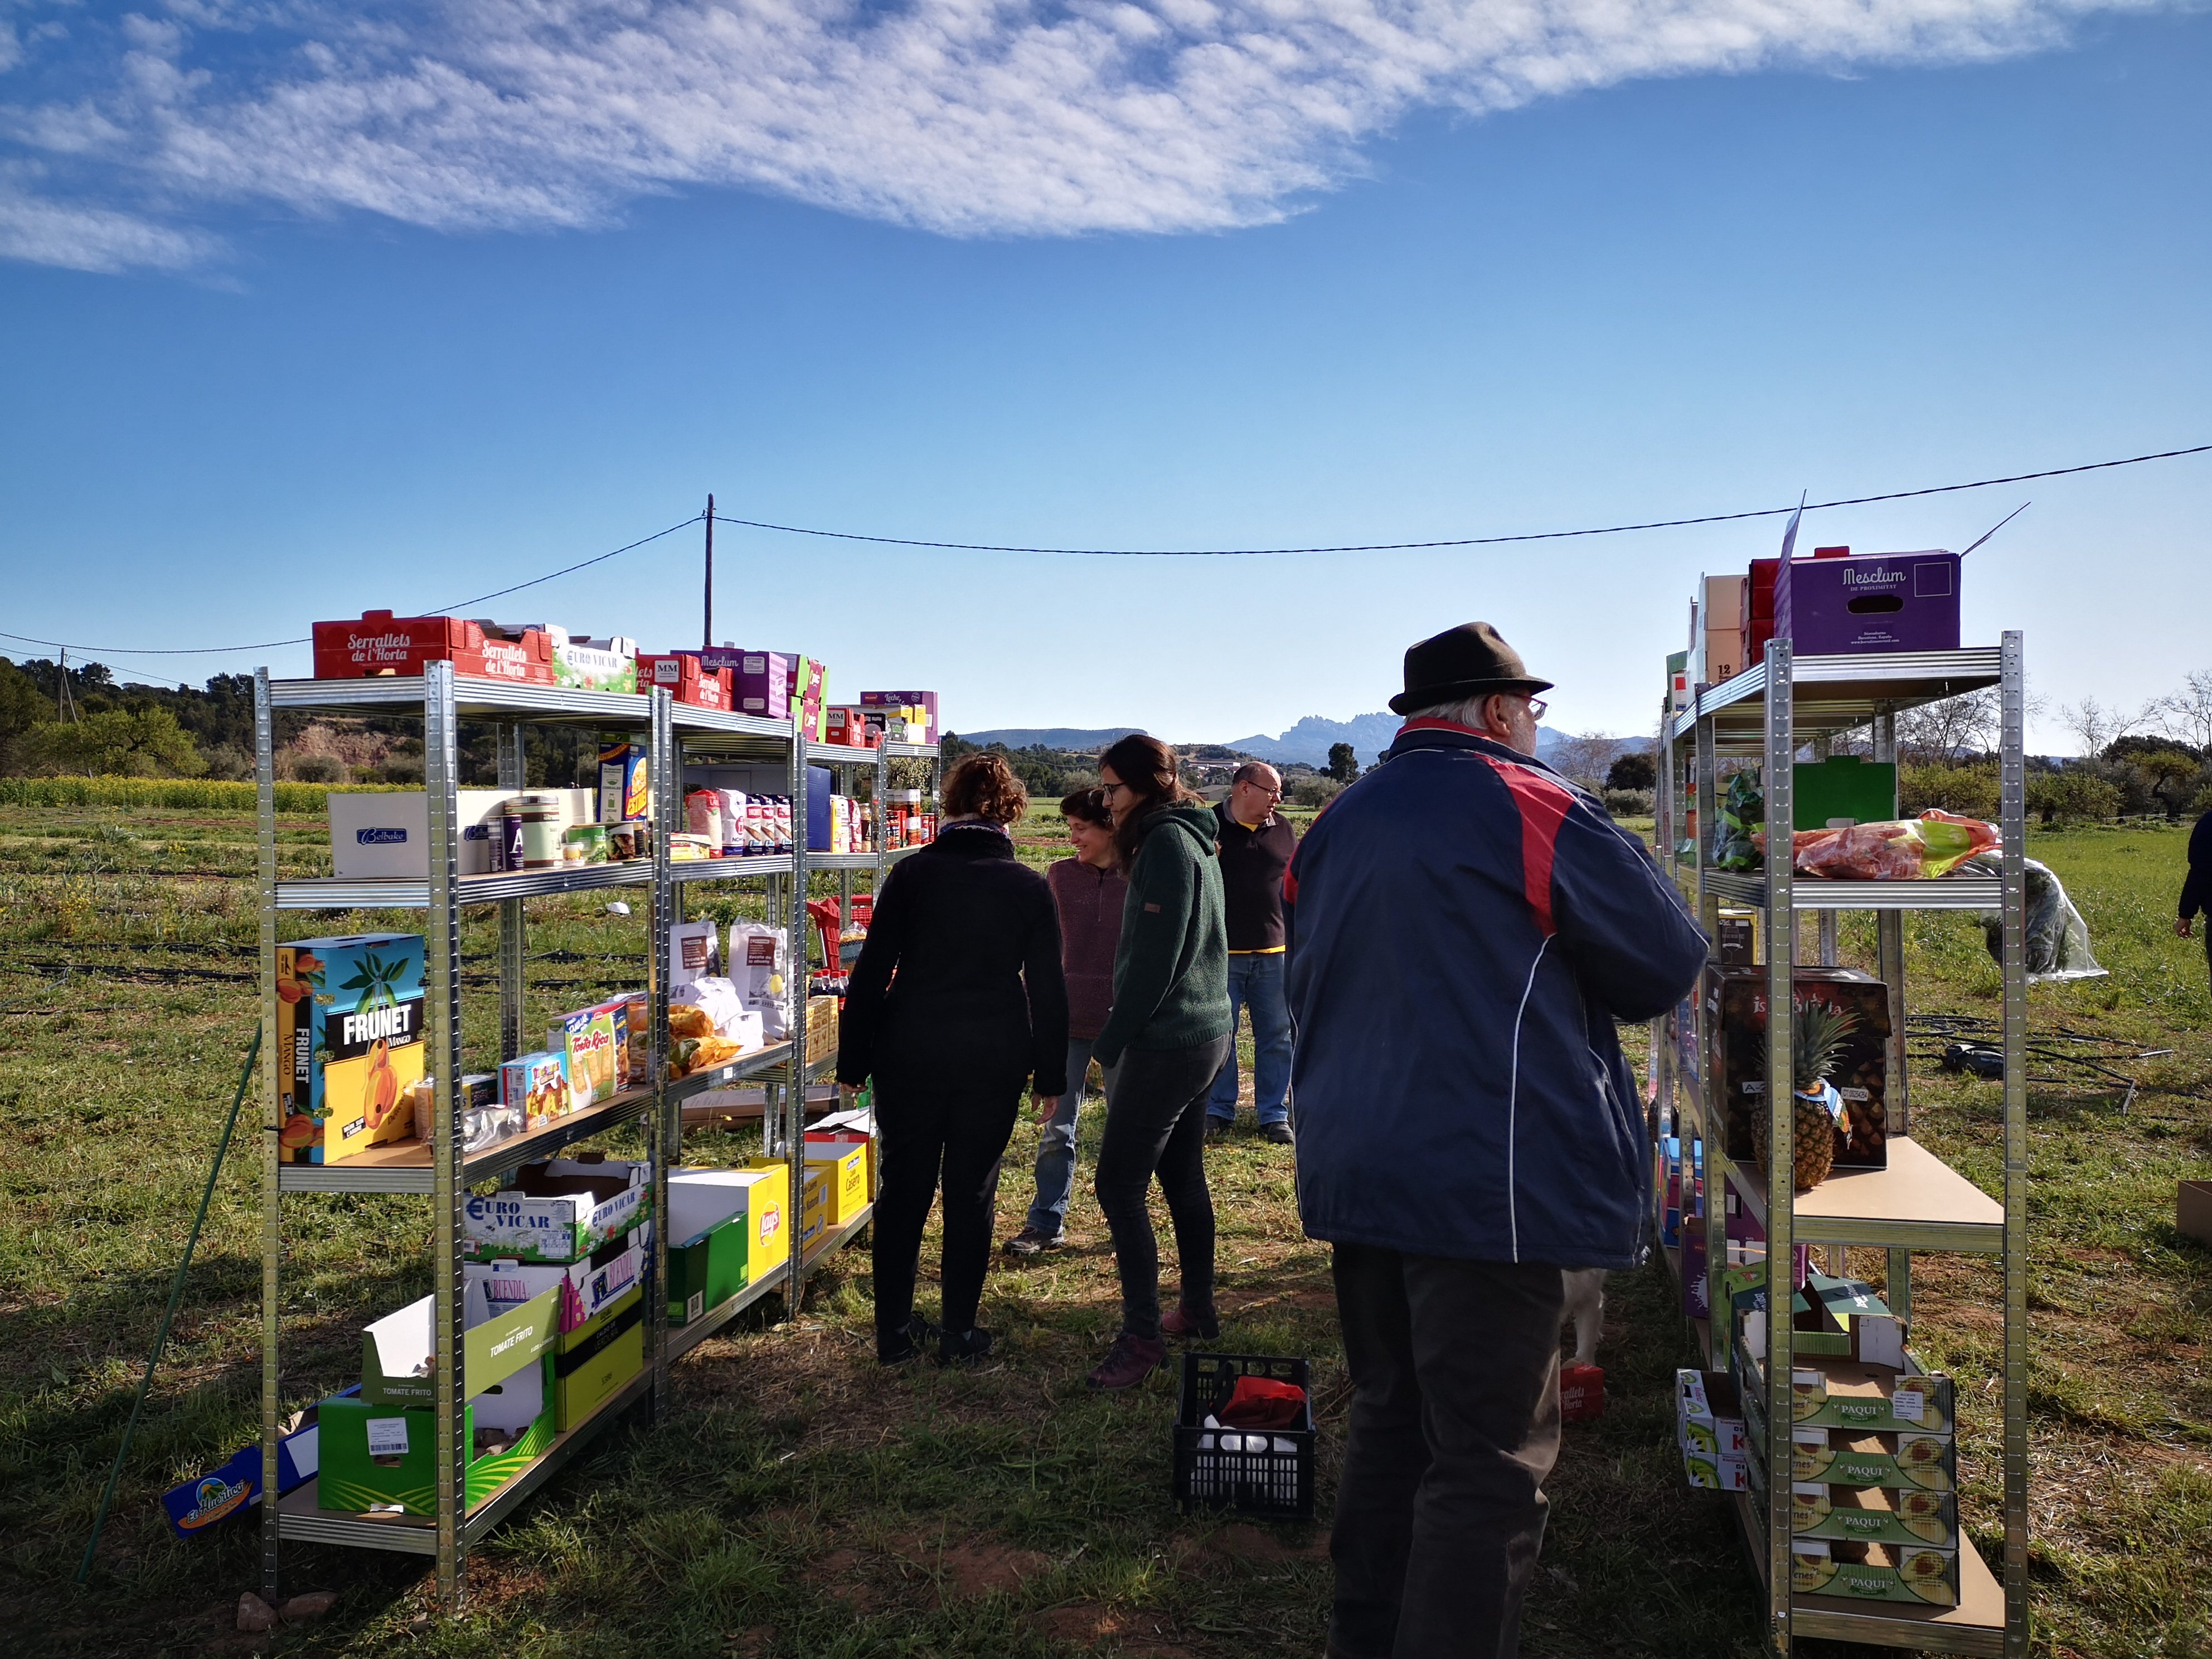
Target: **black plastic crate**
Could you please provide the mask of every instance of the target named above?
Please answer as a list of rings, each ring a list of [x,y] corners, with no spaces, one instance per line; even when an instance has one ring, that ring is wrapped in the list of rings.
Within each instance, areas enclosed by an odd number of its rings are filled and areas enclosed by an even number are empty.
[[[1308,1364],[1302,1358],[1193,1352],[1183,1355],[1179,1417],[1174,1430],[1175,1497],[1182,1510],[1228,1510],[1263,1518],[1310,1521],[1315,1512],[1315,1444]],[[1239,1377],[1248,1374],[1297,1385],[1309,1392],[1302,1427],[1265,1431],[1206,1430],[1203,1420],[1225,1403]],[[1266,1442],[1263,1449],[1225,1449],[1223,1437]]]

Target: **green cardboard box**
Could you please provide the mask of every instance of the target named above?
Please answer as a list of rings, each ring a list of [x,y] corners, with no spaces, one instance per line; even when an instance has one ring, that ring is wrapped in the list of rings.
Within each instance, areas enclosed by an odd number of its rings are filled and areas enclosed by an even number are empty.
[[[1792,1593],[1955,1607],[1960,1596],[1958,1553],[1926,1545],[1864,1544],[1802,1538],[1792,1541]]]
[[[741,1212],[712,1228],[689,1244],[668,1251],[669,1320],[675,1324],[687,1323],[732,1297],[749,1284],[748,1216]]]
[[[1895,1544],[1909,1548],[1927,1544],[1950,1550],[1958,1547],[1955,1495],[1916,1488],[1858,1488],[1796,1481],[1792,1487],[1793,1531],[1796,1535]]]
[[[434,1516],[436,1510],[436,1418],[434,1410],[343,1396],[321,1402],[318,1504],[324,1510],[358,1512],[396,1505],[412,1516]],[[468,1401],[464,1411],[465,1443],[475,1447],[479,1432],[498,1435],[506,1444],[471,1459],[465,1478],[466,1499],[471,1508],[484,1500],[550,1447],[556,1431],[548,1386],[550,1360],[541,1358]]]
[[[482,1280],[472,1277],[464,1286],[463,1306],[465,1329],[462,1376],[465,1385],[482,1392],[503,1381],[550,1349],[557,1332],[562,1296],[557,1285],[510,1310],[494,1315]],[[434,1297],[427,1297],[366,1327],[363,1334],[362,1400],[380,1406],[435,1406]]]
[[[1842,756],[1815,763],[1799,763],[1793,767],[1793,827],[1800,830],[1826,829],[1832,818],[1848,817],[1863,823],[1889,821],[1898,817],[1898,769],[1893,763],[1878,762],[1855,756]]]

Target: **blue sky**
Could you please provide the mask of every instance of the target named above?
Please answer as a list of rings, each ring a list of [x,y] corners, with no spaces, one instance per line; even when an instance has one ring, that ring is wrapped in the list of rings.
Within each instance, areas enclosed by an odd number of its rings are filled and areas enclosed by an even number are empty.
[[[1504,8],[1089,6],[979,10],[919,0],[910,9],[636,7],[629,34],[531,38],[499,8],[380,7],[337,35],[314,14],[0,7],[0,534],[10,632],[135,647],[287,639],[314,618],[444,605],[590,556],[695,513],[708,489],[740,516],[922,538],[1121,547],[1395,540],[1565,528],[1908,488],[2211,441],[2212,16],[1950,0],[1799,9],[1674,0],[1625,36],[1595,0]],[[1778,520],[1528,547],[1243,561],[1109,561],[888,550],[721,531],[717,637],[809,649],[832,665],[831,690],[935,685],[953,726],[1136,724],[1215,739],[1380,708],[1410,640],[1474,615],[1492,619],[1559,689],[1551,725],[1643,731],[1694,578],[1773,551]],[[1807,542],[1957,549],[2026,498],[2037,504],[1969,562],[1967,637],[2023,627],[2038,691],[2133,705],[2212,663],[2204,629],[2212,456],[1814,517]],[[488,609],[684,645],[699,632],[697,529]],[[127,676],[306,667],[301,649],[171,665],[104,653]]]

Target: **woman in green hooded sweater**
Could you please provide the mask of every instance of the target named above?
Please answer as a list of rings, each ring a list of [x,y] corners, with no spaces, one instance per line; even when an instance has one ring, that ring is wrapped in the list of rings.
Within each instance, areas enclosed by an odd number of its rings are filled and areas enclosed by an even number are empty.
[[[1099,1389],[1122,1389],[1139,1383],[1164,1361],[1167,1335],[1213,1337],[1214,1221],[1203,1164],[1206,1097],[1232,1042],[1223,883],[1216,854],[1217,817],[1180,783],[1178,757],[1157,739],[1139,734],[1121,739],[1101,756],[1100,778],[1129,886],[1115,961],[1112,1007],[1092,1050],[1104,1073],[1108,1110],[1094,1188],[1115,1249],[1123,1301],[1122,1330],[1089,1382]],[[1180,1273],[1180,1306],[1164,1318],[1160,1306],[1158,1247],[1146,1200],[1157,1174],[1175,1228]]]

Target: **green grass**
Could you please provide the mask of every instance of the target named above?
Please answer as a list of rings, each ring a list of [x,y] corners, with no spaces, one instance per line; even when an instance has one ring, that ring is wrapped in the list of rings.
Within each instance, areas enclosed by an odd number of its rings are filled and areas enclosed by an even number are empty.
[[[1030,1267],[994,1267],[984,1303],[1003,1356],[981,1374],[881,1373],[871,1362],[866,1254],[840,1260],[787,1322],[774,1306],[676,1366],[670,1413],[612,1431],[475,1554],[462,1614],[429,1620],[422,1565],[405,1558],[289,1547],[288,1588],[343,1592],[331,1620],[276,1637],[276,1652],[536,1656],[1318,1654],[1331,1582],[1318,1528],[1263,1528],[1179,1517],[1167,1498],[1172,1398],[1164,1378],[1132,1399],[1091,1399],[1081,1380],[1114,1328],[1116,1304],[1103,1226],[1079,1184],[1069,1251]],[[202,1652],[232,1643],[235,1599],[258,1579],[254,1531],[177,1544],[155,1508],[157,1492],[252,1437],[258,1394],[258,1172],[247,1135],[229,1161],[88,1594],[68,1589],[255,1014],[251,818],[97,804],[0,811],[0,1106],[11,1139],[1,1167],[0,1628],[53,1656]],[[2212,1045],[2202,948],[2171,933],[2181,836],[2136,827],[2039,834],[2032,848],[2073,885],[2111,980],[2033,993],[2034,1024],[2096,1030],[2177,1054],[2131,1064],[2142,1091],[2039,1083],[2032,1094],[2035,1652],[2122,1659],[2207,1652],[2212,1564],[2212,1254],[2173,1230],[2173,1181],[2211,1170]],[[1758,1650],[1758,1598],[1722,1500],[1684,1490],[1672,1443],[1671,1373],[1689,1355],[1669,1286],[1654,1272],[1615,1276],[1608,1291],[1606,1417],[1570,1431],[1523,1644],[1531,1655],[1749,1656]],[[1322,1424],[1322,1514],[1333,1492],[1346,1396],[1324,1252],[1299,1234],[1287,1153],[1244,1135],[1212,1153],[1228,1346],[1312,1357]],[[410,1199],[288,1200],[286,1395],[299,1403],[352,1379],[361,1324],[427,1288],[425,1206]],[[1995,1275],[1987,1264],[1928,1256],[1916,1265],[1917,1343],[1962,1379],[1966,1518],[1991,1557],[1997,1523]],[[532,905],[530,949],[588,958],[532,963],[532,1022],[614,987],[634,983],[645,925],[583,896]],[[1971,921],[1916,916],[1909,945],[1917,1006],[1994,1015],[1997,978]],[[1997,1180],[1997,1089],[1917,1067],[1915,1132],[1988,1187]],[[308,814],[283,823],[287,872],[326,868],[320,823]],[[1000,1231],[1018,1225],[1035,1134],[1025,1121],[1006,1161]],[[471,1062],[493,1057],[495,999],[478,987],[465,1004]],[[295,934],[408,921],[359,915],[286,918]],[[744,1136],[690,1139],[693,1160],[734,1158]],[[489,921],[470,920],[464,953],[488,966]],[[1059,855],[1042,823],[1024,829],[1025,858]],[[239,981],[158,976],[162,969],[244,975]],[[1870,955],[1870,934],[1847,926],[1846,954]]]

